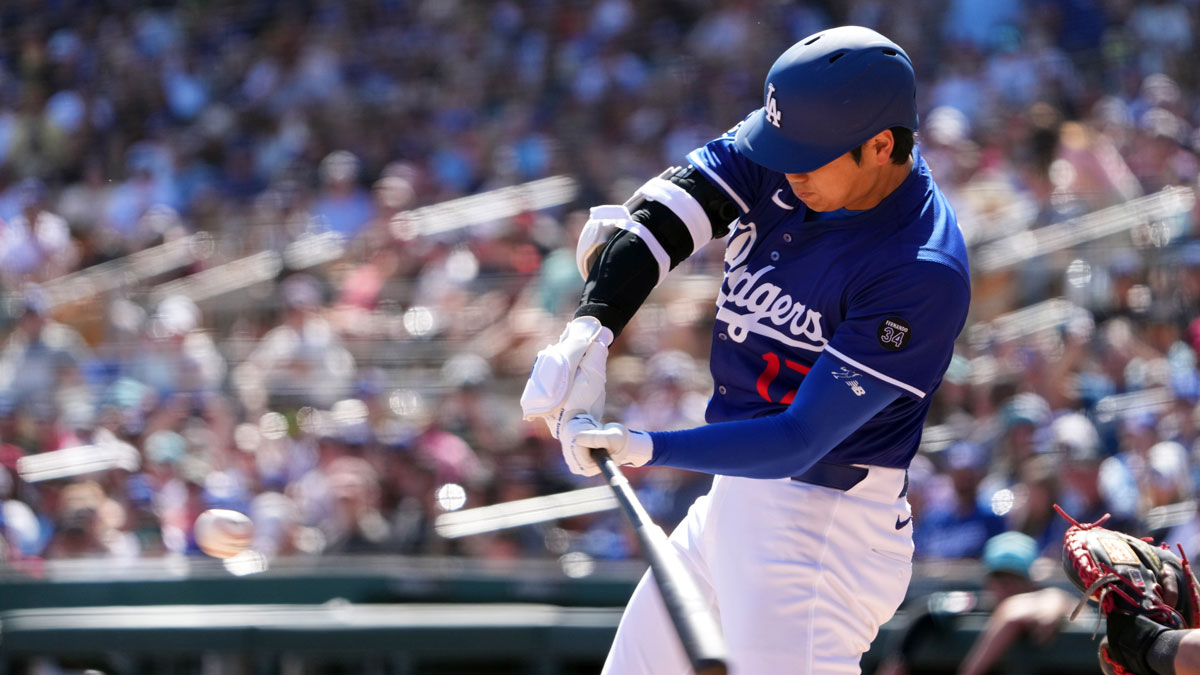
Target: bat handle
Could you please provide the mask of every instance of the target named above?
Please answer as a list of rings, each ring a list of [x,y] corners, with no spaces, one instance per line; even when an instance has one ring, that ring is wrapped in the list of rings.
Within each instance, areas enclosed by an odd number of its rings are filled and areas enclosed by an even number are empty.
[[[602,448],[592,448],[589,453],[613,491],[618,503],[629,519],[635,531],[639,531],[654,524],[637,497],[625,476],[606,450]]]
[[[696,675],[727,675],[726,649],[720,628],[703,599],[695,581],[680,559],[675,555],[665,534],[651,519],[620,469],[605,449],[590,449],[591,456],[600,468],[643,548],[668,613]]]

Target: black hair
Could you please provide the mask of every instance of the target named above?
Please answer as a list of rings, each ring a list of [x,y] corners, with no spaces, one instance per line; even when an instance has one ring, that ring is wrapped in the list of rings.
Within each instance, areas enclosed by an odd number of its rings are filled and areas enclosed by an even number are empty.
[[[914,146],[916,132],[905,127],[896,126],[890,128],[894,138],[894,143],[890,158],[895,165],[903,165],[908,159]],[[861,164],[863,151],[861,145],[851,149],[850,154],[856,163]]]

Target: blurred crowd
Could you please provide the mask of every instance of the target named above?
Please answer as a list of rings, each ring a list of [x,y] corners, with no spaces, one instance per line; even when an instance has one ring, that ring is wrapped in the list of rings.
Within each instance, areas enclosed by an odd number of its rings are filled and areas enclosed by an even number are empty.
[[[625,558],[637,551],[618,515],[608,513],[456,540],[438,538],[432,520],[441,512],[591,485],[568,474],[544,425],[521,421],[517,399],[536,350],[557,338],[583,287],[574,266],[573,243],[590,205],[622,202],[640,184],[751,112],[771,61],[792,42],[826,26],[850,23],[875,27],[905,47],[919,71],[920,149],[954,205],[974,252],[1172,188],[1197,188],[1200,88],[1193,62],[1200,12],[1196,0],[860,0],[809,2],[362,0],[187,2],[20,0],[0,5],[0,429],[0,559],[17,568],[29,561],[90,556],[119,559],[195,553],[191,524],[207,507],[241,509],[256,521],[255,549],[266,557],[364,552],[519,557]],[[996,269],[976,270],[973,314],[933,407],[925,443],[910,473],[918,558],[978,558],[993,535],[1018,530],[1052,552],[1066,529],[1055,502],[1081,522],[1112,513],[1113,524],[1200,550],[1200,521],[1192,497],[1200,475],[1200,226],[1190,200],[1168,219],[1117,221],[1104,237]],[[700,425],[711,384],[705,361],[722,254],[717,242],[675,271],[622,334],[609,361],[607,415],[637,428],[662,430]],[[575,180],[570,202],[429,234],[414,226],[414,209],[561,174]],[[671,469],[630,471],[650,512],[669,529],[708,486],[707,477]],[[68,297],[55,290],[95,269],[116,270],[116,280]],[[324,233],[336,237],[321,257],[283,255],[293,244]],[[133,264],[183,242],[195,255],[151,269]],[[278,262],[264,277],[232,265],[267,252]],[[185,282],[214,269],[223,277],[221,291],[199,293]],[[1022,322],[1011,313],[1030,307],[1047,309]]]

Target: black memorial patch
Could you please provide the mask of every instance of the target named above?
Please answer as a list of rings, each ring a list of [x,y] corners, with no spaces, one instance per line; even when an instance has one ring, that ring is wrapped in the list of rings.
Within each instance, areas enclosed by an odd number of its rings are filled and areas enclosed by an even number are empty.
[[[880,343],[885,349],[895,351],[907,346],[911,339],[911,329],[908,323],[899,317],[890,317],[883,320],[879,325],[877,332],[877,336]]]

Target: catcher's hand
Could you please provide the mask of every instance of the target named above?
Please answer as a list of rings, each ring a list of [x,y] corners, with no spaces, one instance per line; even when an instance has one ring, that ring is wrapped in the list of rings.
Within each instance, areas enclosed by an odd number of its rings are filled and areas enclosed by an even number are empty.
[[[1151,673],[1145,662],[1145,652],[1163,630],[1200,627],[1200,595],[1188,561],[1181,548],[1178,556],[1166,546],[1156,546],[1145,540],[1102,527],[1108,515],[1093,523],[1078,523],[1055,504],[1055,509],[1072,524],[1065,533],[1062,560],[1066,575],[1085,596],[1070,617],[1074,619],[1090,598],[1098,603],[1100,612],[1109,622],[1108,639],[1100,645],[1100,659],[1106,673]]]
[[[1147,654],[1157,638],[1169,628],[1142,615],[1122,610],[1115,610],[1107,615],[1107,637],[1101,642],[1099,653],[1101,667],[1106,675],[1122,675],[1129,673],[1151,675],[1155,672],[1147,662]]]

